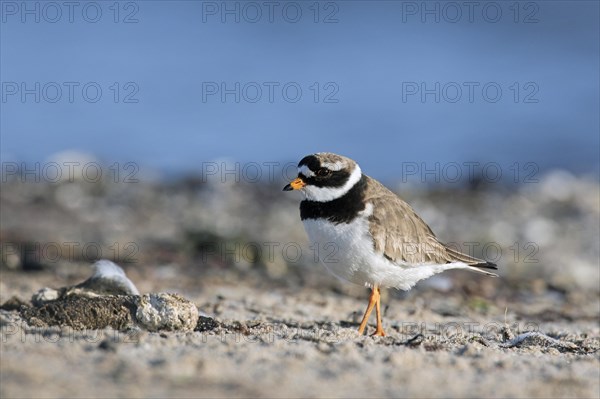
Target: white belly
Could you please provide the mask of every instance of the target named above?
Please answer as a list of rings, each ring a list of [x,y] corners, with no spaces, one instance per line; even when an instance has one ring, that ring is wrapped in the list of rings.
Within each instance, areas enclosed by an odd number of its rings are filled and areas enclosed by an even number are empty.
[[[408,290],[418,281],[448,269],[469,267],[462,263],[409,265],[392,262],[379,253],[375,252],[372,238],[369,232],[369,226],[368,217],[370,209],[368,207],[363,214],[350,223],[335,224],[322,219],[309,219],[302,221],[312,246],[313,251],[318,251],[320,262],[333,274],[339,278],[361,285],[371,286],[394,287],[399,289]]]

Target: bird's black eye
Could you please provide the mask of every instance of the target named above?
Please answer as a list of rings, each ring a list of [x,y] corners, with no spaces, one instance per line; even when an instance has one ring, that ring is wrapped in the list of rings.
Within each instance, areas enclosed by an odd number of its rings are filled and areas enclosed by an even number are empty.
[[[331,173],[331,171],[327,169],[323,168],[317,170],[316,174],[320,177],[326,177],[330,175]]]

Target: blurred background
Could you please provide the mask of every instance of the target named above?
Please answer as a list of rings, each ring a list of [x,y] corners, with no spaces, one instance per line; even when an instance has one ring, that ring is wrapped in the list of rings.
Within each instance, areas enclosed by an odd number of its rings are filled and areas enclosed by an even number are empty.
[[[509,283],[530,292],[549,292],[563,299],[580,288],[596,297],[599,289],[599,54],[598,2],[433,2],[345,1],[247,2],[143,1],[59,3],[2,1],[0,76],[2,84],[0,121],[2,269],[6,271],[54,270],[67,280],[79,278],[80,268],[101,257],[116,260],[142,281],[141,290],[194,290],[179,279],[180,272],[192,277],[210,274],[256,282],[341,287],[314,262],[322,253],[308,247],[297,209],[300,197],[280,190],[295,174],[295,164],[306,154],[327,150],[357,159],[364,172],[386,183],[412,204],[444,242],[453,242],[462,250],[498,263],[503,279],[484,283],[474,277],[474,291]],[[453,273],[429,283],[443,290],[452,287]]]
[[[338,2],[226,2],[194,1],[82,2],[69,6],[53,3],[2,1],[2,118],[2,161],[46,161],[54,154],[70,148],[90,152],[108,162],[132,162],[164,172],[199,171],[201,162],[227,157],[239,162],[296,161],[307,153],[329,150],[357,158],[372,175],[392,180],[399,176],[401,162],[497,162],[505,169],[516,163],[536,162],[542,172],[557,166],[575,173],[598,174],[599,44],[598,2],[485,2],[474,5],[439,2],[342,1]]]

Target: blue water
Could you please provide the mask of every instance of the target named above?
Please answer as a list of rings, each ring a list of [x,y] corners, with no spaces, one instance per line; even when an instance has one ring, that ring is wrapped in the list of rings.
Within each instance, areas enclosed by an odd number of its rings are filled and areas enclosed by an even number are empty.
[[[134,162],[170,172],[195,170],[204,162],[226,158],[243,162],[296,161],[309,152],[332,151],[354,157],[370,174],[391,179],[407,164],[434,168],[436,163],[494,162],[505,168],[535,164],[541,172],[558,166],[576,173],[599,173],[599,64],[600,54],[599,3],[595,1],[482,2],[472,3],[368,1],[303,2],[254,2],[140,1],[116,3],[112,1],[76,2],[71,10],[61,2],[2,2],[0,78],[2,85],[0,154],[3,161],[44,161],[57,152],[72,149],[92,153],[109,162]]]

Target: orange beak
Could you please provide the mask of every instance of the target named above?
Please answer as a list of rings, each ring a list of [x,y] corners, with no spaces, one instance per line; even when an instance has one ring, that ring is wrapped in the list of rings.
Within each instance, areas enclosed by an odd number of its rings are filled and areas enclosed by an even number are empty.
[[[298,177],[288,184],[283,188],[283,191],[289,191],[302,189],[307,184],[299,177]]]

